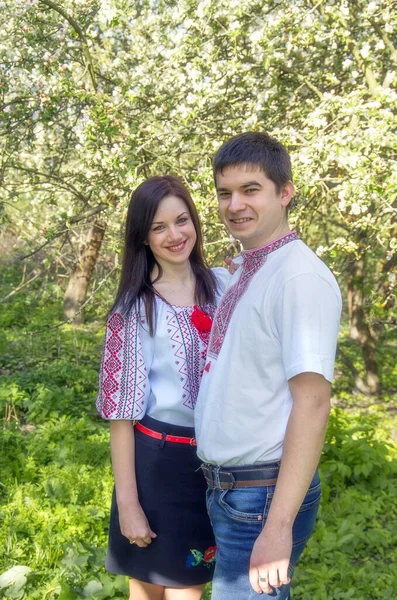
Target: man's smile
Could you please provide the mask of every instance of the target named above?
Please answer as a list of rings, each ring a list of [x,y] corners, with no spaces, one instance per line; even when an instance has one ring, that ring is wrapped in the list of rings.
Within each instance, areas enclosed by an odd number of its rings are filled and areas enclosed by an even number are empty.
[[[229,221],[235,224],[240,224],[248,222],[252,220],[253,219],[249,217],[245,217],[243,218],[229,218]]]

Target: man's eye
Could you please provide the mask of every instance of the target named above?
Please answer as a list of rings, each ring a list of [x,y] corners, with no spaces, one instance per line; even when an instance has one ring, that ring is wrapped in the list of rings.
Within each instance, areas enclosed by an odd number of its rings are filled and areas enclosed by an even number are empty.
[[[258,191],[257,190],[257,188],[249,188],[245,190],[247,191],[246,192],[250,193]]]

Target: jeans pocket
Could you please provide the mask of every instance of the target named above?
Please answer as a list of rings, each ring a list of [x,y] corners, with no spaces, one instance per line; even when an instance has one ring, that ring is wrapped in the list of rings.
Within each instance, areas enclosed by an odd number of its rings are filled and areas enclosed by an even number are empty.
[[[248,488],[233,490],[226,490],[222,492],[219,500],[219,504],[232,519],[241,522],[257,523],[261,526],[263,521],[267,495],[266,491],[267,487],[256,487],[254,488]]]
[[[313,531],[321,498],[321,486],[319,482],[313,482],[306,495],[294,522],[293,529],[293,546],[296,547],[302,545],[302,550]]]
[[[319,483],[313,487],[309,489],[299,510],[298,514],[305,511],[310,510],[318,507],[321,499],[321,484]]]

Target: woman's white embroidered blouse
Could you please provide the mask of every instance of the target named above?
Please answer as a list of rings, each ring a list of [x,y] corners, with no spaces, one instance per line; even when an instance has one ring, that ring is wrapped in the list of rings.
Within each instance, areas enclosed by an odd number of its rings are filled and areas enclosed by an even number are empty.
[[[209,331],[197,324],[197,308],[192,306],[184,307],[172,306],[156,297],[157,318],[155,335],[151,338],[143,311],[139,314],[132,310],[127,316],[115,311],[108,319],[99,380],[99,392],[97,400],[97,410],[103,418],[111,420],[124,419],[133,419],[140,420],[146,414],[158,420],[179,425],[192,426],[194,421],[193,414],[205,361],[209,335]],[[229,276],[224,268],[212,269],[218,281],[218,301],[224,290]],[[207,305],[202,309],[213,319],[216,307],[212,305]]]

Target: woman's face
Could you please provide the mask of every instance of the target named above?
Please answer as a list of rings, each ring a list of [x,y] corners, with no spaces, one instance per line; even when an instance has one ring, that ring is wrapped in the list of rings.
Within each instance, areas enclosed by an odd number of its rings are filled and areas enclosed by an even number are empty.
[[[163,268],[172,265],[178,265],[188,261],[196,241],[197,236],[193,222],[187,206],[183,200],[176,196],[170,196],[166,197],[161,201],[155,214],[147,236],[147,242],[156,260]]]

